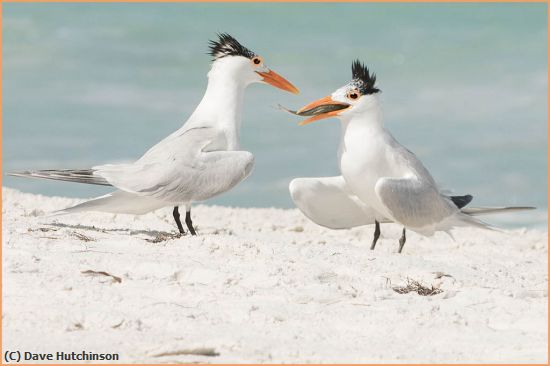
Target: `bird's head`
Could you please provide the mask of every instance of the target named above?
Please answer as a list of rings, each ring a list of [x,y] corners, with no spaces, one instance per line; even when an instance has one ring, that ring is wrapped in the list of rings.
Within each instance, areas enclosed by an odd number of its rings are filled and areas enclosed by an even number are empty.
[[[266,83],[278,88],[295,94],[299,94],[299,90],[287,80],[267,67],[263,58],[254,52],[240,44],[235,38],[226,33],[220,33],[217,41],[210,41],[210,54],[213,58],[213,69],[217,68],[221,69],[225,72],[229,73],[240,81],[247,85],[254,83]]]
[[[301,126],[312,122],[331,117],[348,118],[356,114],[368,113],[372,108],[376,108],[378,104],[378,94],[380,91],[376,86],[376,78],[375,74],[370,72],[367,67],[357,60],[352,63],[352,80],[348,83],[335,91],[330,95],[313,102],[305,106],[296,112],[297,115],[311,117],[299,123]]]

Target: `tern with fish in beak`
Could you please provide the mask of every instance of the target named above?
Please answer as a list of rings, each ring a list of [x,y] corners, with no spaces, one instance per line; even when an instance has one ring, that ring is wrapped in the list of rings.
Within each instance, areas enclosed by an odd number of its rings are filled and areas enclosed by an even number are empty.
[[[319,225],[334,229],[345,229],[363,225],[375,224],[375,229],[371,249],[374,249],[380,236],[380,223],[395,222],[403,227],[398,249],[400,254],[406,241],[406,228],[429,237],[437,231],[447,232],[456,226],[472,226],[488,229],[488,225],[472,216],[493,213],[532,209],[532,207],[494,207],[464,208],[473,199],[471,195],[449,196],[441,192],[429,172],[415,155],[403,146],[384,127],[376,77],[365,65],[355,60],[352,64],[352,80],[328,96],[311,103],[297,111],[283,108],[294,115],[310,117],[298,124],[303,125],[331,117],[340,118],[342,129],[338,153],[341,175],[333,177],[307,178],[297,178],[290,182],[289,189],[294,203],[307,217]]]

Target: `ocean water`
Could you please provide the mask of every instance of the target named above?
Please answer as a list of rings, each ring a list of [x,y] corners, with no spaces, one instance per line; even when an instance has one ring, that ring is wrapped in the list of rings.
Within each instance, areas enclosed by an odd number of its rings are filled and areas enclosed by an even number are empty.
[[[386,126],[397,139],[420,157],[441,186],[458,194],[472,193],[475,205],[534,205],[537,211],[501,219],[505,226],[546,226],[547,190],[547,105],[548,95],[547,4],[100,4],[3,4],[3,185],[29,192],[76,197],[92,197],[110,191],[106,188],[58,182],[20,179],[6,176],[5,171],[50,168],[84,168],[103,163],[134,160],[159,140],[181,126],[202,97],[210,64],[206,43],[218,32],[228,32],[264,58],[268,65],[294,83],[303,93],[294,96],[264,85],[253,85],[246,93],[241,147],[255,154],[256,165],[252,175],[235,189],[207,203],[249,207],[293,207],[287,187],[293,177],[338,175],[336,152],[341,128],[335,118],[299,128],[298,119],[275,108],[280,103],[293,109],[332,92],[350,79],[350,63],[355,58],[365,61],[377,75],[383,101]]]

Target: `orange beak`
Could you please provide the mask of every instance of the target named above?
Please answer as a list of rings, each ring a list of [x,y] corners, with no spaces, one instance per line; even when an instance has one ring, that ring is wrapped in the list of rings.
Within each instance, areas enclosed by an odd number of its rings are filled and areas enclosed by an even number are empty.
[[[287,80],[275,72],[271,70],[267,72],[260,72],[256,71],[263,79],[263,81],[273,86],[286,91],[290,92],[294,94],[298,94],[299,90]]]
[[[341,110],[349,108],[350,104],[334,101],[331,96],[327,96],[311,103],[305,106],[296,112],[297,115],[306,116],[313,116],[299,123],[300,126],[308,124],[319,120],[337,116]]]

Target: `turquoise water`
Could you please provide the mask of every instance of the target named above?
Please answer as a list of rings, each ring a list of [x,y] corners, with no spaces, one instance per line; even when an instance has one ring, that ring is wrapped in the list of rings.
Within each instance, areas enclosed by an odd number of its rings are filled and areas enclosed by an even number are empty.
[[[83,168],[102,163],[135,160],[149,147],[179,127],[202,97],[210,63],[206,43],[218,32],[228,32],[263,57],[268,65],[300,87],[302,94],[294,96],[264,85],[254,85],[247,91],[241,145],[256,155],[256,165],[253,175],[235,189],[208,202],[227,205],[293,207],[286,188],[293,177],[337,175],[336,151],[340,132],[336,119],[298,128],[297,119],[274,108],[278,103],[295,108],[329,93],[350,80],[350,62],[359,57],[376,72],[382,92],[386,124],[399,141],[417,154],[442,186],[458,193],[472,193],[478,205],[533,205],[543,208],[536,214],[523,216],[510,224],[542,225],[547,205],[547,4],[12,4],[3,4],[3,170],[54,168]],[[58,182],[19,179],[4,176],[3,184],[26,191],[51,195],[90,197],[107,192],[105,188]]]

